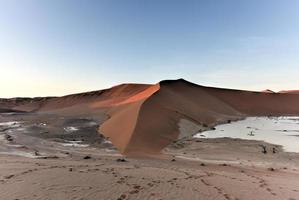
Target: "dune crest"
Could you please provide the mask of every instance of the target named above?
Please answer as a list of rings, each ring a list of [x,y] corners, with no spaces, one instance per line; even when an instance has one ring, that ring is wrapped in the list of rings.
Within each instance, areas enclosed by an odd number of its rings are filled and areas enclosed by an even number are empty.
[[[108,96],[108,98],[104,100],[100,99],[100,100],[92,104],[91,106],[95,108],[100,107],[105,107],[118,106],[118,105],[131,103],[142,100],[148,97],[158,90],[159,89],[159,85],[155,84],[157,85],[142,85],[138,87],[138,90],[136,86],[134,86],[137,90],[130,91],[131,88],[132,90],[132,86],[128,88],[130,89],[126,92],[126,95],[123,94],[123,90],[120,91],[116,97],[114,95],[112,99],[111,96]]]

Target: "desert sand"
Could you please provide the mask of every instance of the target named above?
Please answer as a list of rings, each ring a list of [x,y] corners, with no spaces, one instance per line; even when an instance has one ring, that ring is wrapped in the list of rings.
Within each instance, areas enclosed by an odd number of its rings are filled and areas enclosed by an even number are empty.
[[[224,139],[207,140],[183,141],[184,148],[170,147],[165,150],[165,156],[158,158],[124,158],[117,153],[104,153],[100,151],[75,154],[70,150],[67,157],[51,158],[30,158],[4,155],[0,155],[0,181],[1,199],[88,199],[161,199],[165,200],[176,199],[231,200],[236,199],[255,200],[270,199],[279,200],[284,199],[291,200],[298,199],[299,193],[299,182],[298,155],[282,153],[264,155],[259,148],[259,142]],[[90,156],[90,159],[86,159],[86,155]]]
[[[254,116],[299,116],[299,94],[245,91],[201,86],[180,79],[163,81],[156,84],[122,84],[109,89],[57,97],[0,99],[0,190],[2,199],[145,199],[246,199],[285,199],[290,200],[299,199],[299,154],[290,152],[284,152],[282,147],[260,141],[225,138],[206,139],[202,138],[193,138],[193,134],[212,129],[217,125]],[[275,146],[276,152],[268,151]],[[264,148],[268,149],[266,154]]]

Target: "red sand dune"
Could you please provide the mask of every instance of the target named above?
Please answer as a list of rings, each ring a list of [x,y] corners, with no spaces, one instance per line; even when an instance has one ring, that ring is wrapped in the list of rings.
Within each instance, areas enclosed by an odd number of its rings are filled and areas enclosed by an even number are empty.
[[[281,90],[283,91],[279,91],[279,93],[284,93],[295,94],[299,94],[299,90]]]
[[[178,138],[180,133],[179,126],[181,120],[183,119],[198,125],[198,127],[211,126],[231,120],[240,119],[247,116],[260,116],[299,115],[299,94],[295,93],[283,93],[255,92],[208,87],[200,86],[181,79],[175,80],[162,81],[156,85],[136,84],[125,84],[113,87],[109,89],[60,97],[42,98],[36,98],[0,99],[0,110],[14,110],[36,112],[48,112],[72,115],[97,116],[104,114],[108,117],[100,126],[99,131],[109,138],[120,151],[125,154],[153,154],[158,153],[169,144]],[[194,130],[188,134],[193,134],[199,130]]]

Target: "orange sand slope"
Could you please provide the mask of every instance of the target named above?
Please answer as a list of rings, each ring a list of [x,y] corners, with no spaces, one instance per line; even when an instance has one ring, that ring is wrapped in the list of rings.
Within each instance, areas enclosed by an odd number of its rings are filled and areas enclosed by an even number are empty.
[[[35,112],[47,112],[71,115],[95,116],[104,113],[107,117],[105,121],[99,126],[99,132],[110,138],[112,142],[122,153],[131,155],[138,154],[154,154],[159,153],[162,149],[175,140],[182,137],[191,135],[210,126],[220,123],[243,118],[247,116],[258,116],[265,115],[269,116],[290,115],[299,115],[299,94],[259,92],[254,92],[206,87],[200,86],[181,79],[175,80],[162,81],[156,85],[134,84],[123,84],[109,89],[60,97],[36,98],[32,99],[28,98],[0,99],[0,110]]]
[[[139,84],[122,84],[108,89],[83,93],[69,95],[61,97],[47,97],[25,98],[0,99],[0,109],[9,109],[17,111],[34,112],[52,111],[59,110],[69,108],[70,115],[75,111],[81,107],[90,108],[97,108],[109,107],[121,104],[135,101],[139,100],[136,96],[134,100],[134,96],[138,95],[146,89],[153,85]],[[138,97],[142,99],[142,96]]]

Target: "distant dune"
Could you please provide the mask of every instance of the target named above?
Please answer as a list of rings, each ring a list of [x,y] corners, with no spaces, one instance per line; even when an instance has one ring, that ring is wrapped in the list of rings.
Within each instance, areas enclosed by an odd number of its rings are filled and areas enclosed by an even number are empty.
[[[269,89],[267,89],[260,92],[271,93],[275,93],[275,92]]]
[[[283,91],[279,91],[279,93],[284,93],[295,94],[299,94],[299,90],[281,90]]]
[[[154,85],[144,84],[124,84],[113,87],[109,89],[77,94],[69,95],[61,97],[25,98],[0,99],[0,112],[44,112],[57,113],[65,115],[100,117],[104,115],[106,119],[99,127],[99,131],[111,140],[116,147],[124,154],[156,154],[176,139],[191,135],[220,123],[224,123],[233,120],[241,119],[248,116],[264,116],[299,115],[299,91],[291,91],[275,93],[269,90],[260,92],[256,92],[208,87],[200,86],[181,79],[162,81]]]

